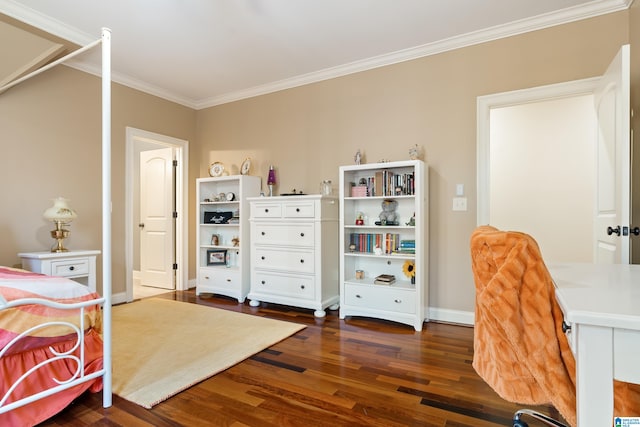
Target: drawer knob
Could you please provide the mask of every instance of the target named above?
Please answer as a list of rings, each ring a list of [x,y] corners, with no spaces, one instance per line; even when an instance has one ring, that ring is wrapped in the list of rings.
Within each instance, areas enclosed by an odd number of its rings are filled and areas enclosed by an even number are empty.
[[[231,282],[231,279],[226,279],[227,282]]]
[[[304,259],[302,259],[301,258],[300,263],[304,263]]]
[[[356,298],[362,298],[361,295],[357,294],[356,295],[355,294]]]
[[[264,209],[265,213],[268,213],[269,211],[270,210],[266,208]]]
[[[211,278],[208,276],[203,277],[207,280],[208,280]]]
[[[301,289],[305,289],[305,285],[301,285],[300,287]]]
[[[566,323],[563,319],[562,326],[562,330],[565,334],[566,333],[569,331],[571,331],[571,325]]]
[[[296,212],[300,212],[300,208],[296,208]]]
[[[265,260],[265,256],[261,256],[261,259],[264,260]]]
[[[305,234],[302,232],[300,234],[301,237],[304,237]]]
[[[403,301],[399,299],[395,299],[394,302],[396,303],[400,303]]]
[[[263,279],[261,282],[262,286],[263,285],[266,283]]]
[[[262,236],[266,235],[266,234],[263,230],[261,233]]]
[[[75,266],[70,266],[69,269],[70,271],[74,271],[75,270]]]

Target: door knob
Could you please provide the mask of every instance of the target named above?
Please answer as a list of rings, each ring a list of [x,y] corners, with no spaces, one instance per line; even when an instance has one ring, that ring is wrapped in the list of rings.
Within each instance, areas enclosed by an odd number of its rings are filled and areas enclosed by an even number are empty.
[[[607,228],[607,235],[610,235],[615,234],[619,236],[620,236],[621,232],[620,226],[615,226],[617,227],[613,228],[610,226],[608,227]]]
[[[140,229],[142,229],[146,226],[145,225],[144,223],[139,223],[139,225],[138,225]]]

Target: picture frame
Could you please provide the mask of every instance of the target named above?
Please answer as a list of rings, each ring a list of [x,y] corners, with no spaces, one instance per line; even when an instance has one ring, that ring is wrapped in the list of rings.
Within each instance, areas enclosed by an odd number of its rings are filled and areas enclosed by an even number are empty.
[[[207,252],[207,257],[206,262],[207,266],[218,265],[226,265],[226,259],[227,249],[208,249]]]

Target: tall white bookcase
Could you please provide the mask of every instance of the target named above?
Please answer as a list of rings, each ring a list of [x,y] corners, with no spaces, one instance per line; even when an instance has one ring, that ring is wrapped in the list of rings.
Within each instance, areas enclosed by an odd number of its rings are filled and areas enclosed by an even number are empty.
[[[242,303],[248,294],[250,286],[249,254],[250,256],[249,207],[247,197],[259,195],[261,187],[261,178],[255,176],[236,175],[196,179],[197,217],[196,245],[197,273],[196,294],[208,293],[225,295],[235,298]]]
[[[384,319],[413,326],[417,332],[422,330],[423,322],[428,320],[428,169],[422,160],[401,161],[345,166],[340,167],[339,187],[340,197],[340,319],[350,316],[362,316]],[[384,200],[392,200],[396,202],[397,225],[386,223],[379,218]],[[375,284],[375,278],[382,274],[393,275],[396,281],[391,284]],[[414,282],[404,273],[411,262],[415,273]]]

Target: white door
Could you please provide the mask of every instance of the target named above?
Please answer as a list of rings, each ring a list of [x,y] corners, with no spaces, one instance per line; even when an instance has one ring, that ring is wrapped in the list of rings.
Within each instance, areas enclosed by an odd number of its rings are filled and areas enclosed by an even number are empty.
[[[629,231],[630,217],[630,45],[623,45],[599,83],[594,95],[595,107],[598,121],[596,174],[597,178],[595,232],[595,262],[607,264],[617,263],[628,264],[630,259]]]
[[[175,278],[173,266],[175,258],[174,249],[174,232],[173,203],[174,199],[173,172],[173,148],[165,148],[156,150],[144,151],[140,153],[140,232],[140,257],[141,285],[170,289],[175,289]]]

